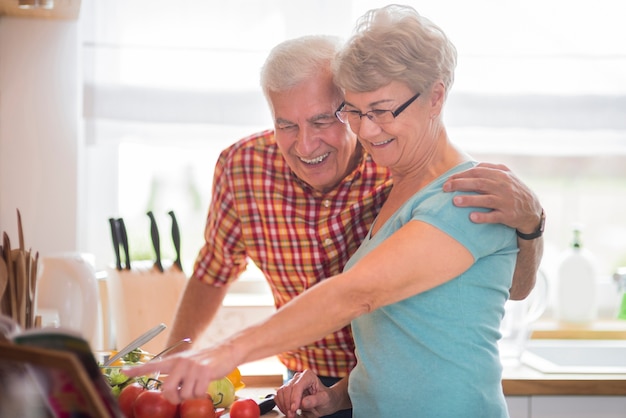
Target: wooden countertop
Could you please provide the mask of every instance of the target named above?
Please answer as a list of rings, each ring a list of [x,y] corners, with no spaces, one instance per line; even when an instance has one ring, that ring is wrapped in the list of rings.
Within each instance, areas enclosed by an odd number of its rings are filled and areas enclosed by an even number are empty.
[[[509,365],[505,364],[502,383],[505,396],[512,396],[571,395],[578,396],[626,396],[626,374],[546,374],[524,365]],[[252,369],[242,366],[242,379],[247,387],[238,393],[239,396],[250,393],[247,397],[260,396],[261,398],[270,393],[274,393],[282,384],[283,378],[280,365],[274,358],[257,363]],[[259,367],[263,367],[263,362],[272,369],[267,368],[260,373],[249,374],[255,368],[260,372]]]
[[[555,375],[549,376],[523,367],[519,369],[505,370],[502,383],[505,396],[626,396],[626,375]],[[248,385],[236,393],[239,398],[251,398],[258,402],[262,401],[267,394],[274,394],[281,384],[262,384],[269,382],[277,383],[277,377],[282,382],[282,376],[277,375],[265,382],[257,376],[250,381],[249,376],[243,376],[243,382],[255,382],[255,385]],[[284,417],[277,407],[272,411],[262,417]],[[224,418],[228,418],[227,414]]]
[[[505,365],[503,375],[503,387],[505,395],[513,396],[562,395],[612,396],[613,395],[626,396],[626,374],[546,374],[523,365]],[[626,339],[626,321],[620,320],[601,320],[588,324],[577,324],[565,323],[553,320],[541,320],[533,325],[532,339],[605,339],[609,340],[618,339]]]
[[[517,368],[504,370],[502,383],[505,396],[540,396],[544,395],[561,396],[626,396],[626,375],[618,374],[544,374],[524,366]],[[247,376],[243,375],[242,379],[246,384],[246,388],[237,393],[240,396],[250,389],[255,396],[264,397],[268,394],[273,393],[282,385],[282,375]]]
[[[587,324],[579,324],[565,323],[554,320],[540,320],[533,325],[532,339],[626,339],[626,321],[622,320],[600,320]]]
[[[626,396],[626,374],[551,374],[543,373],[532,368],[521,364],[513,365],[504,364],[502,384],[505,396],[530,396],[553,395],[566,396],[570,395],[577,396],[611,396],[615,395]]]

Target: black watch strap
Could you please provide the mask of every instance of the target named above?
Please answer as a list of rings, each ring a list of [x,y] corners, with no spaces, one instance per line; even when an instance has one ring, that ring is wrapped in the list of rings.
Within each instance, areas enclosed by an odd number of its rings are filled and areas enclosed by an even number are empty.
[[[516,233],[519,238],[526,240],[532,240],[541,237],[543,234],[545,226],[545,213],[543,209],[542,210],[540,218],[540,222],[537,228],[531,233],[527,234],[523,233],[516,229]]]

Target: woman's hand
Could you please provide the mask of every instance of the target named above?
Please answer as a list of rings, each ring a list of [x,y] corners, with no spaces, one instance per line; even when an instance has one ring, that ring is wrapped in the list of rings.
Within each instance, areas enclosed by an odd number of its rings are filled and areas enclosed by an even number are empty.
[[[333,393],[333,389],[324,386],[317,376],[308,369],[301,373],[296,373],[293,379],[279,389],[274,399],[280,410],[285,414],[287,418],[294,418],[298,416],[309,417],[318,417],[328,415],[340,409],[335,404],[335,400],[337,395]]]

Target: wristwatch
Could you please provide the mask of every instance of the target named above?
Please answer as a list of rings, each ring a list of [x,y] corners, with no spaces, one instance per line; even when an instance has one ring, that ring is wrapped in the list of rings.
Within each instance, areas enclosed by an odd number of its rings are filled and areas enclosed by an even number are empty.
[[[545,226],[545,213],[542,207],[542,210],[540,218],[540,222],[537,228],[531,233],[527,234],[523,233],[516,229],[516,233],[519,238],[526,240],[532,240],[542,236]]]

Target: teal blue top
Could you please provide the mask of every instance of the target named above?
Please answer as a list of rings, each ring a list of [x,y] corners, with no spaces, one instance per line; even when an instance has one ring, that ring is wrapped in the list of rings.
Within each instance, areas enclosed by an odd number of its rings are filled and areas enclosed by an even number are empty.
[[[468,162],[455,167],[414,195],[381,227],[374,237],[368,236],[346,266],[346,270],[409,221],[418,220],[432,225],[453,237],[470,251],[476,262],[461,275],[431,290],[378,309],[352,321],[358,364],[350,374],[349,389],[355,418],[458,417],[495,418],[508,416],[501,384],[501,371],[497,343],[500,337],[499,326],[504,313],[504,304],[508,298],[517,254],[517,242],[514,230],[501,224],[476,224],[470,221],[468,213],[482,209],[454,207],[452,200],[455,193],[444,193],[441,186],[449,175],[470,168],[476,162]]]

